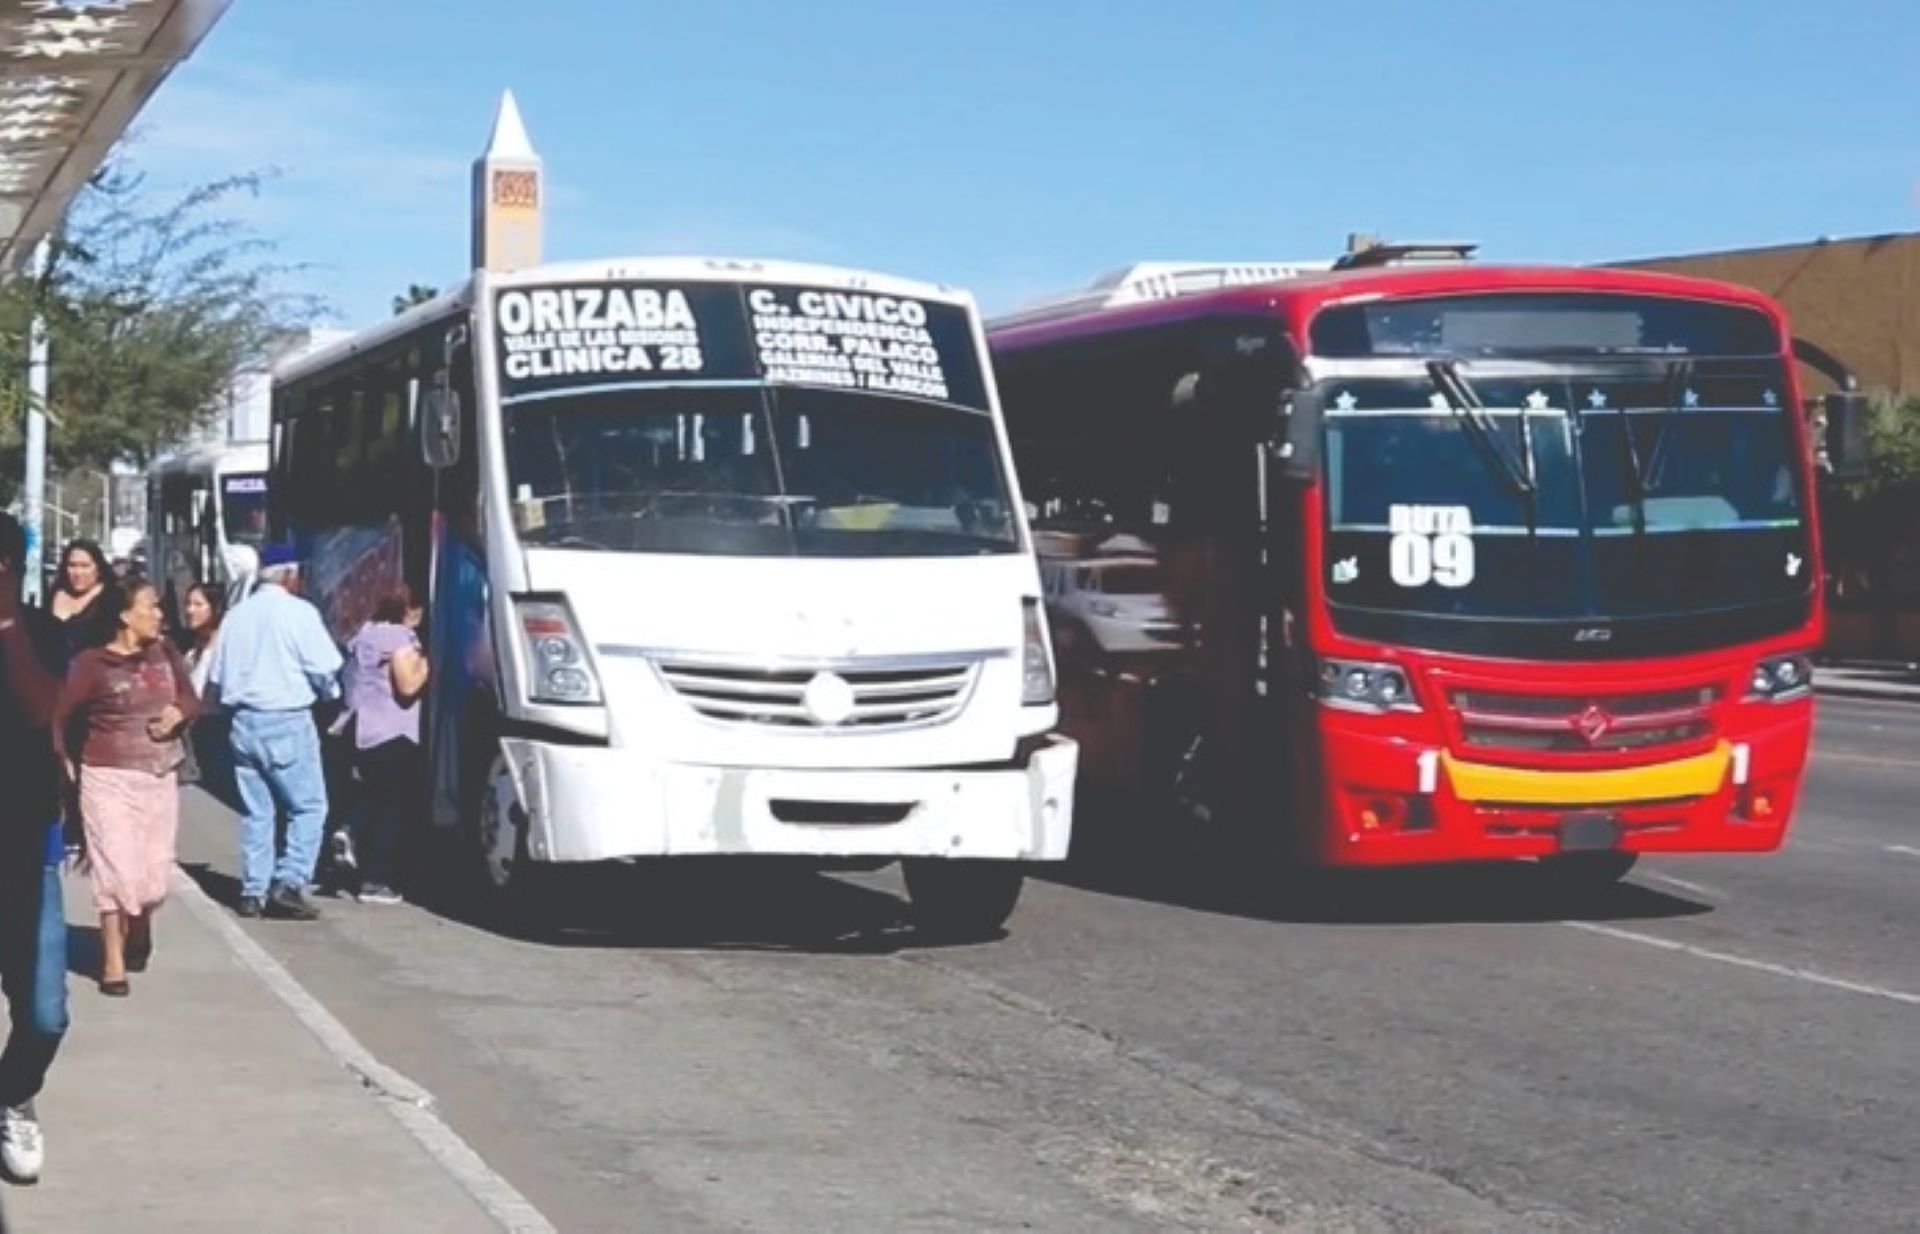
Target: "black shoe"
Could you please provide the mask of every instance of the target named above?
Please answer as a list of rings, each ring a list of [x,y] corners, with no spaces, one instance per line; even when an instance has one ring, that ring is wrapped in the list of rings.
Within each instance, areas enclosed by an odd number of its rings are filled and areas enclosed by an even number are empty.
[[[276,919],[295,921],[312,921],[319,918],[320,913],[298,889],[277,885],[268,895],[265,906],[266,915]]]
[[[249,896],[244,896],[240,899],[237,909],[237,916],[246,919],[259,919],[264,915],[265,903],[263,897]]]

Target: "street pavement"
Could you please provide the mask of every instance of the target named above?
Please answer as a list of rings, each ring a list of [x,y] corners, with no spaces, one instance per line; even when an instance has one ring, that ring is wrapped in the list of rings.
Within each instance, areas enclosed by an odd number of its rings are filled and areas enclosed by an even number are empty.
[[[48,1141],[42,1182],[0,1195],[4,1229],[22,1234],[116,1234],[121,1231],[333,1231],[355,1229],[464,1232],[491,1228],[488,1215],[387,1111],[369,1083],[352,1076],[277,996],[225,935],[240,931],[182,874],[171,903],[155,919],[155,956],[127,999],[109,999],[97,993],[98,934],[84,878],[68,878],[71,1029],[36,1107]]]
[[[1543,901],[1515,870],[1365,878],[1276,904],[1223,893],[1215,876],[1171,862],[1120,874],[1079,871],[1032,885],[1004,940],[947,950],[916,947],[895,875],[817,876],[749,865],[675,866],[602,884],[605,907],[554,942],[512,939],[440,912],[336,903],[316,926],[248,922],[241,928],[379,1062],[426,1091],[450,1138],[560,1230],[1903,1230],[1920,1221],[1920,707],[1823,698],[1814,767],[1790,846],[1775,857],[1661,859],[1579,911]],[[360,1230],[490,1229],[478,1210],[450,1207],[441,1162],[263,986],[215,952],[211,931],[204,956],[168,956],[125,1005],[109,1006],[76,981],[76,1039],[43,1106],[52,1139],[47,1183],[6,1197],[15,1229],[96,1229],[68,1214],[108,1212],[112,1199],[205,1187],[219,1215],[267,1212],[239,1196],[281,1196],[266,1229],[356,1195]],[[224,810],[194,798],[182,858],[215,896],[230,894],[235,842]],[[305,1136],[312,1176],[276,1188],[270,1166]],[[410,1210],[378,1198],[408,1179]],[[151,1219],[147,1229],[225,1228]]]
[[[1920,703],[1920,665],[1896,663],[1850,664],[1819,665],[1815,671],[1815,682],[1821,693],[1834,697],[1860,698],[1869,700]]]

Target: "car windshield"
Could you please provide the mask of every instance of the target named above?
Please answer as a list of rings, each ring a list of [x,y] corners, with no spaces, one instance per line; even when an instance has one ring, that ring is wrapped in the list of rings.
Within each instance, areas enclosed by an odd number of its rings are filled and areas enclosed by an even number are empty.
[[[742,386],[731,388],[662,387],[569,393],[514,402],[506,408],[509,475],[518,530],[527,545],[663,553],[845,557],[934,556],[1016,552],[1020,544],[992,420],[986,413],[918,399],[793,387]]]
[[[1683,370],[1641,364],[1628,370],[1600,366],[1518,378],[1473,379],[1471,364],[1459,367],[1479,405],[1470,412],[1423,378],[1333,380],[1328,384],[1325,446],[1328,590],[1334,605],[1475,618],[1622,618],[1726,608],[1802,595],[1810,586],[1805,507],[1780,361],[1702,361]],[[1527,494],[1493,454],[1501,451],[1533,477]]]

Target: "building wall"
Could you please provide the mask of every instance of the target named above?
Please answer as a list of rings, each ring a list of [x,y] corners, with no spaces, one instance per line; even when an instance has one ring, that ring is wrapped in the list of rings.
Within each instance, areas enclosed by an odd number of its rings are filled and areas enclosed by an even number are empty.
[[[1848,364],[1865,389],[1905,396],[1920,395],[1920,232],[1765,248],[1666,257],[1616,263],[1625,267],[1716,279],[1755,288],[1784,302],[1797,334],[1821,345]]]

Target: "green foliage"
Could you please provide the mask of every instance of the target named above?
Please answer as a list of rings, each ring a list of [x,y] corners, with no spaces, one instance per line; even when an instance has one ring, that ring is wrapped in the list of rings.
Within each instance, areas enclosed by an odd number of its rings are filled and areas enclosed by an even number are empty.
[[[264,187],[261,176],[244,175],[215,180],[155,206],[142,177],[122,161],[102,170],[80,194],[52,245],[47,269],[39,278],[19,277],[0,289],[0,452],[9,486],[16,476],[22,424],[29,402],[26,380],[29,324],[36,312],[44,317],[49,338],[49,443],[52,469],[105,468],[117,458],[143,464],[163,448],[218,418],[234,374],[260,366],[322,316],[317,300],[281,288],[292,268],[272,260],[272,248],[235,211]]]
[[[1920,485],[1920,396],[1900,401],[1884,400],[1876,404],[1867,425],[1871,458],[1869,475],[1862,485],[1865,495]]]
[[[430,301],[440,293],[437,287],[414,283],[409,285],[405,293],[393,297],[392,302],[393,315],[397,316],[420,304]]]

